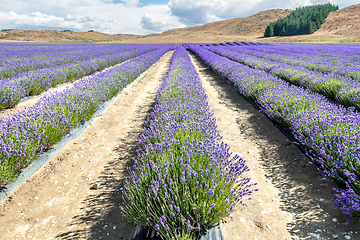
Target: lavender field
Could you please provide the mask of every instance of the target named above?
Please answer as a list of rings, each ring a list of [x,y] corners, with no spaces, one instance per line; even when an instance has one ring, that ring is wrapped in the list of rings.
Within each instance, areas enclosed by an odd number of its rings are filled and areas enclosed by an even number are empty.
[[[349,218],[346,225],[360,216],[360,44],[310,44],[229,42],[225,43],[179,44],[42,44],[14,43],[0,44],[0,110],[17,109],[17,105],[32,96],[44,94],[35,104],[0,119],[0,185],[5,187],[16,179],[38,156],[51,148],[78,126],[93,118],[95,113],[104,103],[118,95],[168,52],[174,52],[158,90],[147,117],[142,126],[143,130],[137,139],[136,156],[128,165],[121,205],[122,213],[128,220],[152,229],[164,239],[198,239],[204,231],[232,214],[235,207],[246,205],[250,196],[257,191],[264,191],[250,177],[253,170],[248,167],[245,157],[233,152],[217,128],[217,120],[209,104],[198,73],[188,55],[195,54],[214,72],[224,78],[242,96],[249,100],[265,115],[288,134],[293,142],[300,146],[311,161],[316,164],[322,175],[334,182],[333,205]],[[50,89],[71,82],[75,83],[64,90],[46,93]]]

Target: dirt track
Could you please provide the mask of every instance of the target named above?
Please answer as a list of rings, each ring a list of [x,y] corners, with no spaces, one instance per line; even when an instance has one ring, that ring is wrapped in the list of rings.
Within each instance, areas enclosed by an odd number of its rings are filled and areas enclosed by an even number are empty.
[[[123,92],[113,105],[101,116],[81,135],[66,146],[43,167],[9,197],[0,203],[0,239],[129,239],[134,226],[122,218],[119,207],[125,170],[131,163],[132,154],[137,145],[136,139],[142,129],[142,125],[153,103],[158,86],[170,63],[171,53],[168,53],[152,67],[145,76],[134,83],[132,87]],[[209,98],[209,103],[214,112],[219,130],[225,142],[230,145],[231,150],[247,160],[251,170],[247,175],[251,177],[253,182],[257,182],[259,191],[253,193],[252,200],[244,201],[247,205],[237,207],[233,214],[233,219],[225,219],[222,223],[222,229],[226,240],[245,239],[334,239],[332,235],[338,235],[338,239],[344,239],[345,234],[355,239],[360,239],[355,221],[348,227],[344,227],[345,217],[331,203],[333,183],[323,179],[316,169],[302,153],[264,116],[234,90],[230,84],[203,65],[196,56],[191,56],[202,80],[204,88]],[[101,185],[97,190],[92,187],[95,180]]]

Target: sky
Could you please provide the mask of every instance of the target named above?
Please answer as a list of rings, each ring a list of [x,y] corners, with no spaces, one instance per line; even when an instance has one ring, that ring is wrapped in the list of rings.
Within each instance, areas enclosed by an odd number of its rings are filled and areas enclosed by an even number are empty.
[[[291,1],[287,0],[214,0],[0,0],[1,5],[0,14],[0,29],[10,29],[43,30],[47,29],[60,30],[85,31],[92,30],[110,34],[138,34],[143,35],[162,32],[174,28],[202,25],[209,22],[249,16],[261,11],[273,9],[293,9],[304,6],[326,3],[337,5],[341,8],[360,3],[360,0],[295,0]]]

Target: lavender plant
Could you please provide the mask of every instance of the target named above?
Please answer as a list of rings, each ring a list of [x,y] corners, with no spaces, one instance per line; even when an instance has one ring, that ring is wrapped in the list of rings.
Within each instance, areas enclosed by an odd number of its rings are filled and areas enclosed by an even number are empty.
[[[145,123],[145,127],[139,138],[140,145],[133,169],[129,169],[129,175],[125,185],[125,203],[123,207],[124,214],[135,223],[148,226],[154,230],[164,239],[196,239],[201,231],[217,223],[224,217],[229,215],[236,204],[242,204],[243,197],[252,194],[250,179],[242,176],[244,172],[249,171],[244,159],[231,155],[229,146],[221,141],[221,137],[216,127],[216,121],[208,105],[207,98],[202,87],[198,74],[192,64],[186,50],[182,46],[177,48],[172,59],[169,71],[165,77],[158,91],[152,113],[148,117]]]

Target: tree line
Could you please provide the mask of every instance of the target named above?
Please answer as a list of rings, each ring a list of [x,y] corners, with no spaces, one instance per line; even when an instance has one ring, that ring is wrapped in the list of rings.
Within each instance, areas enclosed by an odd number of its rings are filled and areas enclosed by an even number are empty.
[[[300,35],[309,34],[313,33],[319,29],[324,20],[330,12],[340,9],[338,6],[328,3],[326,4],[322,4],[316,5],[297,8],[287,16],[283,18],[269,24],[265,30],[264,37],[279,36],[283,36]]]

